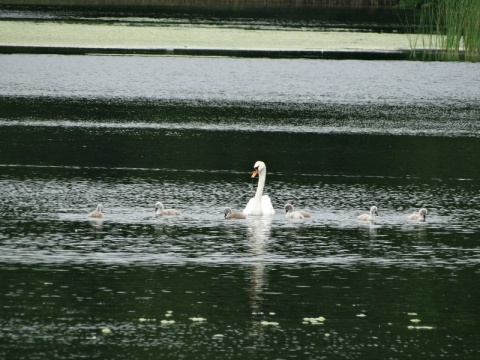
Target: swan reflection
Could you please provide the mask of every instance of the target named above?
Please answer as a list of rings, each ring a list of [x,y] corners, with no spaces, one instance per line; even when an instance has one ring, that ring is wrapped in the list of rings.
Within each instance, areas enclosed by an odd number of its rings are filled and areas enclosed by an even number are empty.
[[[263,216],[259,217],[252,217],[251,226],[248,230],[249,234],[249,243],[251,247],[252,254],[256,256],[260,256],[266,254],[266,245],[269,239],[270,235],[272,219],[270,216]]]
[[[252,261],[249,271],[249,292],[251,312],[255,315],[251,330],[258,342],[262,342],[264,327],[260,323],[260,319],[263,319],[263,313],[262,304],[264,299],[263,294],[266,289],[267,284],[266,273],[266,268],[263,255],[265,255],[267,251],[267,245],[269,240],[271,229],[272,218],[263,216],[253,218],[249,230],[249,243],[251,247]]]
[[[89,220],[89,223],[92,228],[92,230],[96,232],[97,231],[101,230],[103,226],[103,220],[100,218],[97,218]]]

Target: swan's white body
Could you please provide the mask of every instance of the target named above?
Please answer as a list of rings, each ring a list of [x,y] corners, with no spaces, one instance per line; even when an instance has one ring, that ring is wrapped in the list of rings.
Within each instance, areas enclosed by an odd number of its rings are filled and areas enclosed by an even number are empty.
[[[164,207],[162,203],[161,202],[157,202],[155,205],[156,213],[157,216],[168,215],[181,215],[181,213],[179,210],[173,209],[164,209]]]
[[[377,214],[378,209],[377,208],[376,206],[372,206],[369,214],[363,214],[357,217],[358,220],[369,221],[375,221]]]
[[[233,211],[231,208],[227,207],[224,211],[224,215],[225,219],[246,219],[246,215],[242,213],[234,212]]]
[[[263,195],[266,177],[266,165],[261,161],[257,161],[254,166],[254,170],[251,177],[254,178],[258,173],[259,179],[256,192],[254,197],[250,199],[243,211],[243,214],[248,215],[272,215],[276,213],[273,207],[270,199],[267,195]]]
[[[308,218],[310,217],[310,213],[306,211],[294,211],[294,206],[288,203],[284,206],[286,213],[285,217],[287,218],[294,219],[301,219]]]
[[[103,218],[104,215],[102,211],[103,210],[103,206],[102,204],[98,204],[96,208],[96,209],[89,213],[89,217],[98,218]]]
[[[426,217],[427,213],[428,213],[426,208],[421,208],[418,213],[415,213],[408,216],[409,219],[412,220],[422,221],[426,221]]]

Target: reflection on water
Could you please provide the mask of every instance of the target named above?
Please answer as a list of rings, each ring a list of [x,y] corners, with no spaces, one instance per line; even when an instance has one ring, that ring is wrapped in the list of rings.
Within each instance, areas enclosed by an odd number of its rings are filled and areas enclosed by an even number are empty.
[[[167,358],[284,358],[329,358],[338,353],[344,358],[478,357],[478,293],[480,189],[477,86],[476,67],[415,63],[439,81],[437,88],[419,80],[415,69],[403,63],[327,62],[255,60],[177,59],[161,60],[168,84],[157,84],[144,69],[159,59],[98,57],[3,57],[1,98],[0,135],[0,331],[2,338],[0,358],[95,358],[107,351],[121,358],[151,358],[165,353]],[[252,162],[263,159],[270,170],[266,189],[278,213],[270,217],[251,217],[235,223],[222,218],[225,205],[241,211],[255,190],[256,182],[250,178]],[[286,201],[313,214],[302,221],[287,221],[282,208]],[[157,218],[153,207],[158,200],[182,211],[182,216]],[[286,74],[281,81],[241,79],[248,71]],[[374,204],[379,208],[376,224],[360,222],[355,218]],[[407,215],[425,206],[430,213],[425,224],[407,220]],[[105,205],[105,218],[94,222],[87,214],[99,202]],[[305,79],[334,67],[334,76],[325,71],[325,80],[310,86]],[[81,76],[69,74],[65,67],[71,59],[87,72]],[[408,80],[383,78],[389,68],[404,74]],[[108,80],[99,80],[93,68],[109,71]],[[303,318],[324,317],[322,324],[304,323]],[[35,73],[47,66],[50,76]],[[101,332],[106,326],[113,332],[107,337]],[[192,74],[204,83],[188,80]]]
[[[260,257],[266,253],[267,243],[269,239],[271,223],[272,223],[272,217],[268,216],[263,216],[259,217],[255,217],[251,220],[251,224],[249,228],[249,239],[252,249],[252,256]]]
[[[253,218],[248,229],[248,238],[251,248],[251,253],[254,260],[250,268],[250,298],[252,313],[254,314],[258,314],[262,312],[262,302],[263,298],[262,294],[266,287],[266,272],[264,260],[268,250],[268,243],[270,235],[270,229],[272,221],[272,216],[258,216]]]

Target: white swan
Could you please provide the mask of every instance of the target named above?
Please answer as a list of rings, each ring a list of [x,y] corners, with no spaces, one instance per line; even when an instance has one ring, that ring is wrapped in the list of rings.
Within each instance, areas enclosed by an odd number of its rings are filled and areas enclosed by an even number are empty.
[[[306,211],[294,211],[294,206],[288,203],[284,206],[286,213],[285,217],[287,218],[294,219],[299,219],[308,218],[310,217],[310,213]]]
[[[173,209],[164,209],[164,207],[162,203],[161,202],[157,202],[155,205],[156,214],[157,216],[166,215],[181,215],[181,213],[179,210]]]
[[[421,208],[418,213],[414,213],[408,216],[409,219],[411,220],[426,221],[426,217],[427,213],[428,213],[426,208]]]
[[[358,216],[357,218],[358,220],[371,221],[375,221],[376,217],[378,213],[378,210],[376,206],[372,206],[370,210],[370,213],[366,213]]]
[[[246,215],[242,213],[234,212],[233,211],[231,208],[227,207],[224,211],[224,215],[225,219],[246,219]]]
[[[266,177],[266,167],[265,163],[261,161],[257,161],[254,165],[254,170],[251,177],[254,178],[258,173],[259,179],[256,192],[254,197],[250,199],[242,213],[248,215],[272,215],[276,213],[273,207],[270,199],[267,195],[263,195]]]
[[[89,213],[89,217],[98,218],[103,218],[104,215],[102,211],[103,210],[103,206],[102,204],[98,204],[96,208],[96,209]]]

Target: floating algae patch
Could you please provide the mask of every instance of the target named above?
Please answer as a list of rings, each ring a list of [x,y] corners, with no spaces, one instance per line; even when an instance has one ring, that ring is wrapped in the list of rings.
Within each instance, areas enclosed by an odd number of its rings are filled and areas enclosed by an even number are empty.
[[[410,330],[431,330],[435,328],[432,326],[413,326],[411,325],[407,327]]]
[[[206,320],[205,318],[201,317],[194,317],[190,318],[191,321],[196,322],[205,322]]]
[[[3,45],[71,47],[141,49],[153,49],[157,48],[172,49],[178,48],[209,49],[277,50],[380,50],[384,51],[401,50],[409,50],[410,46],[407,37],[401,34],[389,34],[346,32],[259,30],[189,26],[170,27],[158,26],[142,26],[134,27],[117,24],[89,24],[61,23],[46,21],[39,23],[31,21],[6,21],[0,22],[0,29]],[[56,34],[55,38],[50,34]]]
[[[141,317],[143,318],[139,318],[138,321],[141,322],[152,322],[157,320],[155,319],[145,318]]]
[[[326,319],[322,316],[321,316],[316,318],[310,317],[312,318],[308,317],[303,318],[303,324],[310,324],[314,325],[323,324]]]
[[[278,322],[270,321],[261,321],[260,324],[264,326],[278,326],[279,324]]]

